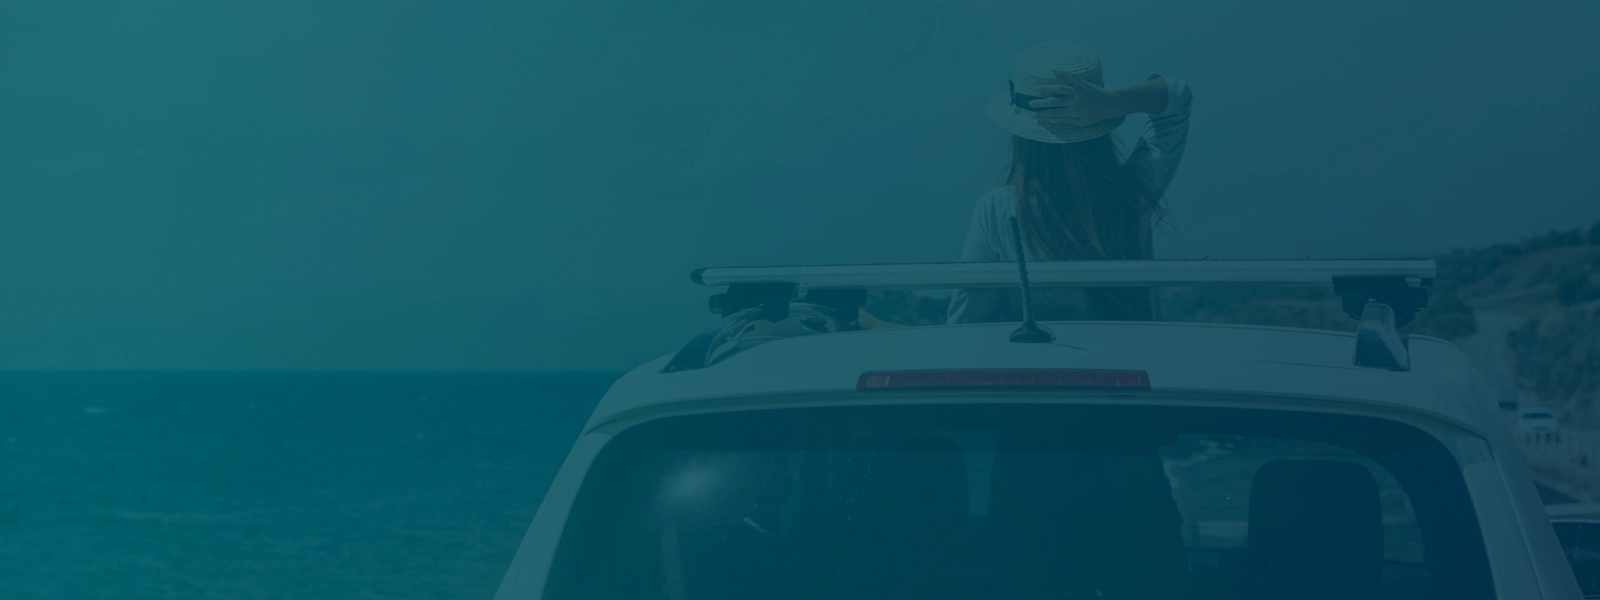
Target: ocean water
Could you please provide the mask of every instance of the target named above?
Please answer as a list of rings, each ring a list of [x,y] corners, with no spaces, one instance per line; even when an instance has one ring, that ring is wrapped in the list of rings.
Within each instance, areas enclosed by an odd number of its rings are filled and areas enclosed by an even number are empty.
[[[550,481],[589,412],[616,375],[519,373],[105,372],[0,373],[0,598],[299,598],[490,599]]]

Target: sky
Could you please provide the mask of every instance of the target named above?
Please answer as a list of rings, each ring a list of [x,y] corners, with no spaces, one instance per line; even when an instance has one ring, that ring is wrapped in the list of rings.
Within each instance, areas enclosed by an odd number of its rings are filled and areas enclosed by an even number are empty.
[[[1109,86],[1131,85],[1154,73],[1186,80],[1195,94],[1187,156],[1166,198],[1171,212],[1157,240],[1158,258],[1418,257],[1589,224],[1600,216],[1593,178],[1600,128],[1592,100],[1600,94],[1600,3],[1584,0],[1532,3],[1248,0],[1087,2],[900,0],[821,0],[793,3],[618,0],[485,1],[168,0],[153,2],[9,0],[0,13],[0,369],[625,369],[673,350],[714,318],[688,271],[711,265],[954,261],[975,199],[999,181],[1007,139],[982,108],[1004,86],[1017,52],[1040,40],[1075,40],[1100,54]],[[1117,134],[1131,140],[1142,120],[1133,117]]]

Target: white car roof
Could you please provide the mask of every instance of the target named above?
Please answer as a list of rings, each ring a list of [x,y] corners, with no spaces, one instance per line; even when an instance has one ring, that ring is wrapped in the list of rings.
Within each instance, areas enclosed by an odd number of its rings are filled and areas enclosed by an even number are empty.
[[[1486,411],[1481,403],[1492,404],[1480,377],[1462,352],[1451,343],[1422,335],[1410,337],[1411,370],[1399,372],[1351,365],[1355,339],[1352,333],[1257,326],[1165,322],[1051,322],[1057,342],[1045,344],[1010,343],[1009,336],[1016,323],[913,327],[812,335],[774,341],[747,349],[707,368],[668,373],[659,372],[671,357],[661,357],[634,370],[615,382],[592,415],[589,428],[636,410],[669,408],[714,399],[744,399],[756,406],[766,397],[829,393],[854,393],[861,374],[867,371],[929,369],[1036,368],[1137,369],[1149,372],[1152,392],[1187,392],[1262,395],[1341,401],[1373,408],[1423,414],[1482,433],[1492,426],[1498,409]]]

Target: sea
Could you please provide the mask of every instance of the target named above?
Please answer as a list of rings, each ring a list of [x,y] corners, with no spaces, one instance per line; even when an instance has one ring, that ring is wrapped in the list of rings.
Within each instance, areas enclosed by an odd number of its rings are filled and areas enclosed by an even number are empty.
[[[0,376],[0,598],[237,599],[491,599],[538,504],[590,411],[618,373],[349,372],[2,372]]]

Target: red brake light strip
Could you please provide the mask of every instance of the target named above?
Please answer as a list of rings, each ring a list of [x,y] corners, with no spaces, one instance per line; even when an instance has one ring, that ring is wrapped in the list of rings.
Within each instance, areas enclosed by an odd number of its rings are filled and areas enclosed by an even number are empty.
[[[863,373],[858,381],[857,391],[877,391],[925,389],[994,389],[998,388],[1039,389],[1150,390],[1149,375],[1142,370],[1089,369],[950,369],[936,370],[875,371]]]

